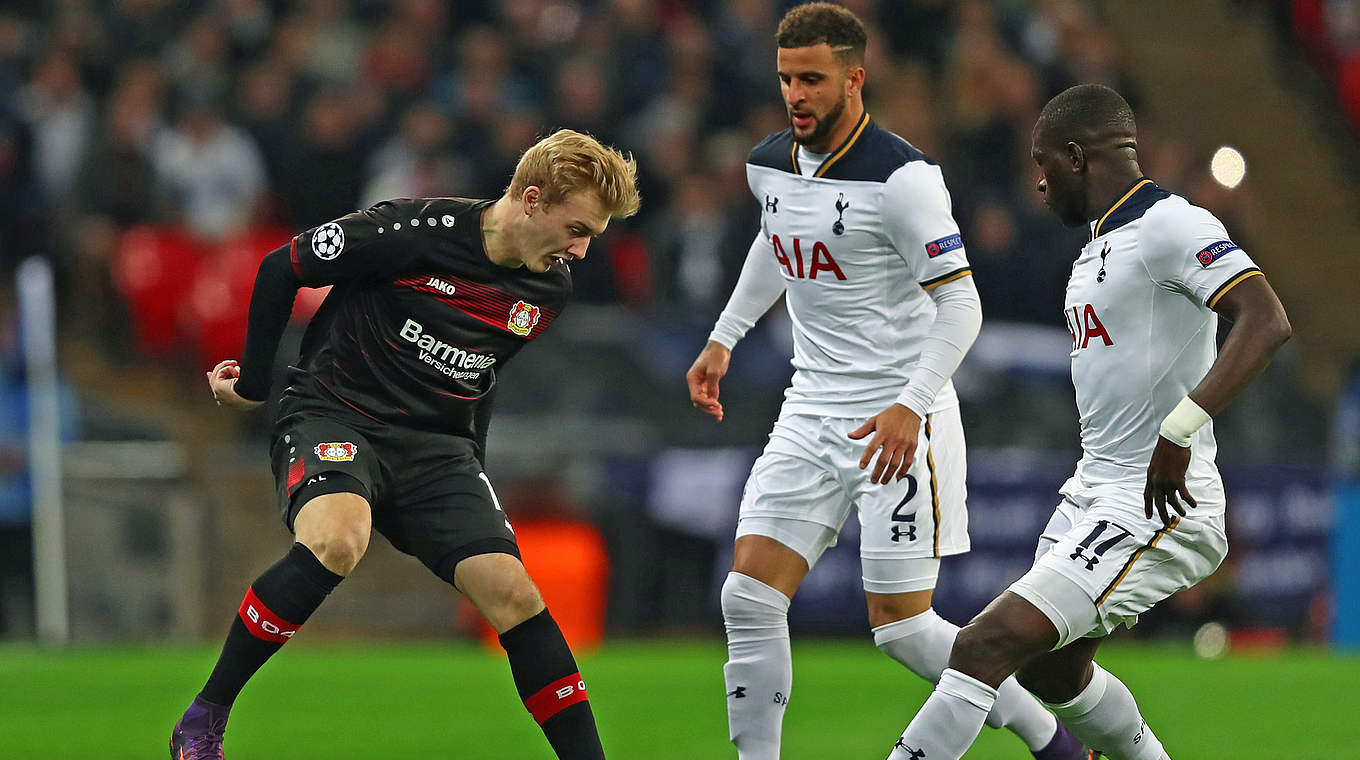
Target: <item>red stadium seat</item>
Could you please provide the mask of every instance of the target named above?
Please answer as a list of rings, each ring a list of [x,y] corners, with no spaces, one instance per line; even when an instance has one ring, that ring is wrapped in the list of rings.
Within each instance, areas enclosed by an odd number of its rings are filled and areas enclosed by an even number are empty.
[[[187,348],[186,335],[179,318],[180,308],[192,286],[201,260],[199,247],[188,233],[177,228],[138,226],[123,233],[116,247],[111,264],[113,281],[129,309],[134,346],[140,355],[150,358],[172,358],[183,355]]]

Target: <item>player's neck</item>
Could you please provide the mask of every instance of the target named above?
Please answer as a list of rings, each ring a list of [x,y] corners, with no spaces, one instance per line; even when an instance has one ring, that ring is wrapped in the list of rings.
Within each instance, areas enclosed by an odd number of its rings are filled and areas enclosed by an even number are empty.
[[[860,121],[865,109],[861,97],[847,98],[846,106],[836,124],[824,140],[817,143],[800,143],[801,148],[811,153],[825,154],[842,145],[849,137]]]
[[[481,236],[484,249],[491,262],[499,266],[514,268],[523,265],[518,252],[519,248],[514,231],[513,221],[518,210],[516,201],[507,195],[502,197],[484,210],[481,216]]]
[[[1089,221],[1095,221],[1104,215],[1144,176],[1137,163],[1128,163],[1117,170],[1105,174],[1098,179],[1093,178],[1089,198],[1088,215]]]

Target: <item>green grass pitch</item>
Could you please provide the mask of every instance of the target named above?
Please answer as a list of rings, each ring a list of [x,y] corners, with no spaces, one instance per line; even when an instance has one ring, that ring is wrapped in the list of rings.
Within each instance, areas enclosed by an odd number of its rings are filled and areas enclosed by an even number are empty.
[[[301,639],[287,648],[257,675],[235,706],[226,745],[229,760],[303,759],[552,758],[551,752],[517,699],[504,660],[470,644],[311,643]],[[1268,656],[1233,656],[1213,661],[1195,659],[1185,647],[1113,644],[1100,661],[1131,686],[1149,722],[1177,759],[1304,757],[1360,758],[1360,659],[1301,649]],[[163,758],[170,727],[209,671],[217,651],[206,648],[147,647],[46,652],[31,646],[0,646],[0,759],[90,758],[136,760]],[[722,642],[617,642],[581,660],[606,749],[611,758],[656,760],[736,757],[727,740],[721,672]],[[784,759],[882,758],[929,689],[865,641],[813,640],[795,644],[795,683],[784,729]],[[1010,734],[986,729],[967,758],[1028,758],[1023,745]]]

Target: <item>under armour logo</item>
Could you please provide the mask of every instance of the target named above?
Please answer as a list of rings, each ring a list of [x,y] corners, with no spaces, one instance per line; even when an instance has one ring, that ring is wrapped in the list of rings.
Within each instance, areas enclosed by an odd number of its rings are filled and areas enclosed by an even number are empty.
[[[777,213],[777,208],[779,201],[778,197],[773,197],[769,195],[765,195],[765,206],[766,210],[773,214]]]
[[[919,760],[926,757],[926,752],[922,749],[913,749],[905,743],[904,738],[900,738],[894,745],[895,749],[902,749],[908,752],[910,760]]]
[[[900,542],[901,538],[905,536],[908,541],[912,541],[916,540],[916,524],[909,525],[905,530],[899,525],[892,525],[892,535],[891,540],[894,542]]]
[[[727,693],[727,696],[738,699],[746,697],[746,687],[742,686],[738,686],[732,691]]]
[[[845,228],[842,220],[844,212],[851,205],[845,201],[844,193],[838,193],[838,198],[835,204],[835,208],[838,213],[838,220],[833,224],[832,229],[833,233],[838,236],[843,234]]]
[[[1096,556],[1085,557],[1084,553],[1085,546],[1077,545],[1069,558],[1075,560],[1083,560],[1087,563],[1086,568],[1089,572],[1100,562],[1100,558]]]
[[[1106,277],[1105,260],[1109,252],[1109,246],[1107,241],[1103,246],[1100,256],[1101,260],[1101,265],[1096,278],[1097,283],[1102,283]]]

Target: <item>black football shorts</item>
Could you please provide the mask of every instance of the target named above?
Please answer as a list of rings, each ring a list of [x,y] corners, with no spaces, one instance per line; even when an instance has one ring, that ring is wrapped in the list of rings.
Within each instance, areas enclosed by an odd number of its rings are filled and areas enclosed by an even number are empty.
[[[309,500],[328,493],[353,492],[363,497],[371,504],[374,527],[400,551],[417,557],[439,577],[452,584],[454,568],[460,560],[479,554],[505,553],[520,557],[514,533],[474,452],[474,443],[463,437],[391,426],[345,413],[310,408],[285,414],[276,425],[270,454],[282,519],[291,532],[297,514]]]

